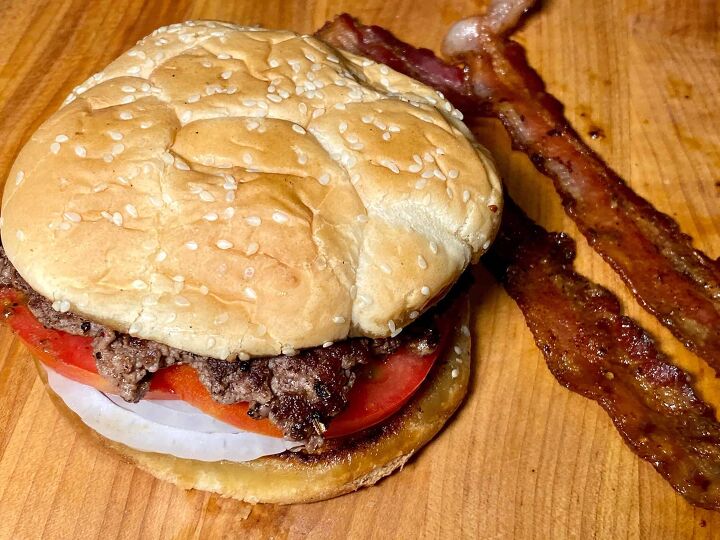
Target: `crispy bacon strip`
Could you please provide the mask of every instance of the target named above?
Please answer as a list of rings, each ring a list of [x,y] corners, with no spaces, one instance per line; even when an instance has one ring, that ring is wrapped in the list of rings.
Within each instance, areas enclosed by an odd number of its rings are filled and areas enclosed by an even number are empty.
[[[568,235],[549,233],[531,221],[511,201],[507,201],[500,235],[483,261],[520,307],[551,372],[563,386],[599,403],[609,415],[624,440],[638,456],[652,464],[681,495],[694,505],[716,510],[720,509],[720,425],[715,419],[713,410],[698,397],[690,383],[688,374],[672,364],[647,333],[632,318],[622,315],[620,303],[614,294],[573,271],[574,241]]]
[[[660,320],[689,349],[701,356],[720,374],[720,264],[692,246],[691,238],[683,233],[672,218],[654,208],[651,203],[638,195],[583,141],[565,119],[562,104],[546,91],[542,80],[527,62],[524,49],[517,43],[503,37],[513,30],[521,15],[533,6],[534,0],[501,0],[493,3],[486,15],[459,22],[451,30],[446,41],[446,50],[469,65],[469,81],[478,100],[476,112],[499,118],[511,136],[514,146],[527,154],[538,170],[552,178],[565,208],[594,249],[599,252],[627,284],[641,305]]]
[[[591,282],[573,271],[574,243],[567,235],[549,233],[528,219],[512,201],[507,198],[500,236],[483,260],[519,305],[553,374],[562,385],[599,403],[607,412],[625,441],[639,456],[648,461],[692,504],[716,510],[720,508],[720,426],[709,407],[697,396],[689,383],[690,377],[660,352],[649,335],[631,319],[622,315],[619,302],[611,292]],[[466,105],[471,99],[465,82],[447,74],[447,65],[430,53],[423,53],[423,70],[410,63],[414,49],[378,27],[361,26],[345,14],[321,29],[319,37],[337,46],[389,64],[396,69],[435,87],[447,95],[460,96]]]

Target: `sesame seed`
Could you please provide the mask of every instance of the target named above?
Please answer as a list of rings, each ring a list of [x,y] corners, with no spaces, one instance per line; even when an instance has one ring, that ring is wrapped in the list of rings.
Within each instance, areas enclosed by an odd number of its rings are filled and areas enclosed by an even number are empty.
[[[346,322],[346,321],[345,317],[338,315],[337,315],[332,318],[332,321],[337,324],[342,324]]]
[[[418,154],[414,154],[413,157],[413,159],[418,165],[423,166],[423,163],[421,158]]]
[[[192,94],[186,99],[187,103],[194,103],[199,101],[201,96],[198,94]]]
[[[380,265],[380,269],[385,273],[387,274],[391,274],[392,272],[391,268],[386,264],[385,265],[384,263]]]
[[[250,359],[250,355],[244,352],[238,352],[237,355],[238,359],[242,361],[246,361]]]
[[[391,139],[391,134],[387,132],[384,132],[382,136],[383,140],[388,141],[392,140]]]
[[[251,256],[249,255],[253,255],[258,252],[259,248],[259,247],[258,243],[254,242],[252,242],[248,244],[246,251],[246,255]]]
[[[79,145],[75,147],[75,152],[78,157],[85,157],[87,154],[86,148],[81,145]]]
[[[81,221],[81,215],[75,212],[65,212],[63,215],[66,220],[73,222],[78,223]]]
[[[300,165],[302,165],[306,164],[308,160],[308,156],[305,153],[299,152],[297,156],[297,160]]]
[[[323,173],[318,179],[318,180],[321,185],[325,185],[329,184],[330,180],[330,175],[327,173]]]
[[[409,318],[412,320],[416,319],[419,315],[419,312],[417,311],[413,311],[409,314]]]
[[[306,104],[304,102],[300,102],[298,105],[298,109],[301,114],[303,115],[307,114],[308,109]]]
[[[112,140],[117,141],[119,141],[123,139],[123,134],[119,132],[115,131],[108,131],[108,134]]]
[[[469,327],[466,325],[462,325],[461,328],[461,333],[465,336],[470,336],[470,334]]]
[[[348,125],[347,122],[343,121],[339,123],[338,130],[341,135],[342,134],[348,129]]]
[[[483,250],[487,250],[490,247],[491,243],[489,240],[485,242],[482,247]]]
[[[68,136],[63,134],[60,134],[55,137],[55,141],[59,143],[63,143],[68,141],[69,140]]]
[[[121,143],[117,143],[112,146],[111,151],[114,156],[123,152],[125,148],[123,144]]]
[[[333,342],[331,341],[327,341],[322,344],[323,348],[327,348],[333,345]]]
[[[121,98],[120,103],[123,104],[128,104],[133,102],[136,100],[135,96],[131,95],[128,95]]]
[[[448,178],[453,179],[459,178],[458,177],[459,175],[459,171],[455,169],[450,169],[447,174]]]
[[[449,199],[452,199],[453,197],[453,193],[450,187],[447,187],[446,190],[447,195]]]
[[[198,245],[196,242],[192,241],[189,241],[184,244],[186,248],[192,251],[194,251],[198,249]]]
[[[113,155],[109,153],[105,153],[104,155],[103,153],[103,161],[107,163],[111,163],[114,159],[114,157]]]
[[[150,203],[157,208],[159,208],[163,206],[163,202],[159,199],[153,196],[150,196],[149,199]]]
[[[437,254],[438,252],[438,247],[436,242],[432,241],[429,244],[430,249],[433,254]]]
[[[229,320],[229,314],[225,313],[223,313],[219,315],[214,319],[214,325],[219,325],[223,324]]]
[[[434,159],[430,153],[429,152],[425,152],[423,156],[423,157],[426,162],[430,163],[434,161]]]
[[[452,379],[453,378],[457,378],[459,375],[459,370],[456,368],[454,368],[451,372]]]
[[[387,168],[393,172],[393,173],[397,174],[399,173],[399,169],[396,163],[392,161],[387,159],[382,159],[384,160],[380,160],[380,165],[381,165]]]
[[[421,289],[421,294],[425,296],[429,296],[430,292],[430,290],[428,286],[423,286]]]
[[[209,294],[209,288],[205,285],[200,285],[199,290],[199,291],[202,295],[206,295]]]
[[[131,217],[136,218],[139,216],[138,212],[135,206],[131,204],[126,204],[125,207],[126,212],[131,216]]]
[[[214,202],[215,198],[213,194],[205,190],[204,190],[200,192],[199,197],[202,201],[207,202]]]
[[[219,53],[218,55],[217,53],[217,58],[221,60],[227,60],[231,58],[231,57],[229,54],[225,53]]]
[[[172,277],[172,280],[177,283],[181,283],[185,281],[185,277],[181,275],[176,275]]]
[[[216,221],[218,218],[218,214],[214,212],[212,212],[205,214],[203,217],[204,220],[211,222]]]
[[[279,67],[280,63],[275,59],[270,59],[268,63],[271,68],[275,68]]]
[[[424,188],[427,184],[427,180],[423,178],[421,178],[415,182],[415,189],[420,190]]]
[[[260,217],[256,216],[249,216],[245,218],[246,223],[251,226],[255,227],[260,226],[262,221]]]
[[[54,143],[51,143],[50,148],[51,153],[56,154],[58,154],[60,150],[60,144],[56,142],[52,142]]]
[[[293,124],[292,127],[293,131],[295,131],[295,132],[303,135],[306,134],[306,130],[301,126],[297,124]]]
[[[422,178],[427,179],[431,178],[434,176],[433,171],[429,170],[425,170],[421,175]]]
[[[174,165],[178,170],[187,171],[191,170],[190,169],[189,165],[183,160],[179,158],[175,158]]]
[[[289,219],[287,215],[284,213],[280,211],[275,211],[272,215],[272,220],[276,222],[277,223],[282,224],[287,223],[288,219]]]
[[[246,297],[250,299],[255,300],[257,299],[257,295],[255,291],[255,290],[250,287],[245,287],[244,289],[244,293]]]
[[[127,72],[129,74],[138,74],[142,71],[141,70],[140,66],[133,66],[129,68],[128,67]]]
[[[185,307],[190,305],[190,302],[184,296],[178,295],[174,297],[174,302],[176,305]]]
[[[386,75],[390,74],[389,73],[389,70],[387,66],[383,65],[381,65],[379,70],[381,74]]]
[[[392,125],[388,127],[388,130],[391,132],[396,133],[401,131],[400,127],[395,125]]]
[[[220,76],[221,76],[222,79],[227,80],[231,78],[232,74],[232,72],[230,71],[223,71]]]
[[[247,267],[244,271],[244,276],[246,279],[250,279],[254,276],[255,272],[254,268],[252,267]]]
[[[408,167],[408,171],[412,173],[416,173],[421,171],[423,167],[422,165],[416,163],[413,163]]]
[[[180,121],[184,124],[190,122],[190,121],[192,117],[192,111],[188,110],[183,112],[180,118]]]
[[[419,255],[418,254],[417,262],[418,266],[422,269],[427,269],[428,265],[426,261],[423,256]]]
[[[140,127],[143,129],[146,129],[152,126],[152,122],[148,121],[144,121],[140,123]]]
[[[23,230],[19,229],[16,232],[16,238],[20,241],[24,241],[26,237],[26,236]]]
[[[166,259],[168,255],[167,254],[164,250],[160,250],[157,254],[155,258],[155,261],[158,262],[162,262]]]
[[[459,355],[462,354],[462,350],[461,347],[457,346],[454,346],[454,352]]]
[[[94,192],[96,193],[101,192],[107,189],[108,188],[108,184],[103,182],[94,186],[93,191]]]
[[[123,219],[122,215],[118,212],[113,212],[112,217],[112,222],[117,226],[122,226],[123,224]]]
[[[251,154],[246,152],[247,153],[244,153],[242,158],[244,163],[249,165],[253,163],[253,158]]]
[[[265,98],[274,103],[278,103],[282,102],[282,98],[278,95],[272,94],[268,94]]]
[[[463,202],[466,203],[469,201],[470,197],[470,192],[467,190],[465,190],[464,189],[462,199],[463,197]]]
[[[123,120],[131,120],[133,117],[132,113],[128,111],[121,111],[119,114],[119,118]]]
[[[137,279],[132,282],[132,287],[136,289],[146,289],[147,287],[147,283],[146,283],[142,280]]]
[[[394,334],[396,330],[396,326],[394,321],[393,320],[389,320],[388,323],[388,327],[391,332],[392,333]]]

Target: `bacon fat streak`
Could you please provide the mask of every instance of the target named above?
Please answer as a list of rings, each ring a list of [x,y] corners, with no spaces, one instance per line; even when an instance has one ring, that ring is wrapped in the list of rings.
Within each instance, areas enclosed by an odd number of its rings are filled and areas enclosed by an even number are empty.
[[[498,239],[483,260],[519,305],[552,373],[560,383],[573,391],[598,402],[606,411],[628,445],[642,458],[648,461],[692,504],[712,509],[720,509],[720,424],[716,421],[712,410],[692,389],[689,375],[671,363],[645,331],[634,320],[622,315],[619,301],[612,293],[573,271],[574,243],[567,235],[549,233],[534,223],[507,197],[504,218]],[[481,96],[473,95],[459,67],[449,66],[426,50],[418,50],[402,42],[383,29],[359,25],[349,15],[342,15],[319,31],[318,36],[334,45],[384,63],[442,91],[457,106],[468,112],[469,107],[492,112],[494,104]],[[689,246],[689,240],[668,222],[669,218],[655,210],[620,181],[620,185],[630,193],[625,198],[661,216],[660,222]],[[522,10],[510,8],[506,15],[516,20],[532,2],[525,2]],[[507,32],[512,25],[497,22],[497,32]],[[422,58],[419,65],[412,63],[419,54]]]

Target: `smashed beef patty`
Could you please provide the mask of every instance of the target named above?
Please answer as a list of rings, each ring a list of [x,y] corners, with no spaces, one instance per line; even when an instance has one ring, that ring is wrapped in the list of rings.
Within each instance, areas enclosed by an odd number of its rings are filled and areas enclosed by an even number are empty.
[[[56,311],[49,300],[35,292],[16,271],[0,245],[0,286],[15,288],[26,295],[29,309],[44,326],[71,334],[93,337],[93,351],[98,372],[116,387],[120,396],[127,401],[138,402],[149,388],[153,374],[160,369],[177,364],[189,364],[196,370],[202,383],[216,401],[227,404],[249,402],[249,415],[256,419],[268,417],[283,433],[287,439],[318,442],[330,420],[346,407],[348,394],[354,382],[356,366],[390,354],[405,345],[420,355],[433,353],[438,344],[439,337],[430,317],[424,317],[396,337],[379,339],[361,338],[347,339],[329,346],[305,349],[292,356],[284,355],[240,361],[226,361],[193,354],[153,341],[136,338],[90,321],[70,312]]]

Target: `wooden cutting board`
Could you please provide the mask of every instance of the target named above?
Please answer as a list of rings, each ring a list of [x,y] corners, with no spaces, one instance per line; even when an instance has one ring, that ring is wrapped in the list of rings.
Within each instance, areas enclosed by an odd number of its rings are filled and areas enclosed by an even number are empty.
[[[0,330],[0,537],[5,538],[364,538],[695,538],[720,536],[720,514],[693,509],[664,482],[651,466],[637,459],[622,442],[600,407],[560,387],[549,373],[514,302],[481,270],[482,288],[474,300],[475,373],[472,389],[465,405],[442,435],[398,473],[378,486],[328,502],[290,507],[252,506],[201,492],[186,492],[153,479],[77,436],[53,408],[23,347],[4,326]],[[705,251],[716,257],[720,252],[720,4],[717,0],[549,1],[519,35],[534,65],[567,108],[568,116],[581,133],[600,135],[590,143],[644,196],[675,218]],[[349,11],[367,23],[381,24],[412,43],[437,49],[450,22],[476,12],[483,4],[469,0],[423,1],[413,0],[297,1],[209,0],[0,0],[3,37],[0,47],[0,179],[5,177],[18,150],[42,120],[55,110],[69,90],[158,26],[191,18],[209,18],[311,32],[337,13]],[[511,153],[503,131],[489,121],[478,128],[478,136],[493,149],[513,197],[546,228],[568,231],[578,242],[578,269],[619,294],[631,315],[639,318],[679,363],[704,376],[703,390],[717,393],[717,382],[702,364],[638,307],[606,264],[592,252],[562,210],[548,180],[536,173],[523,156]]]

